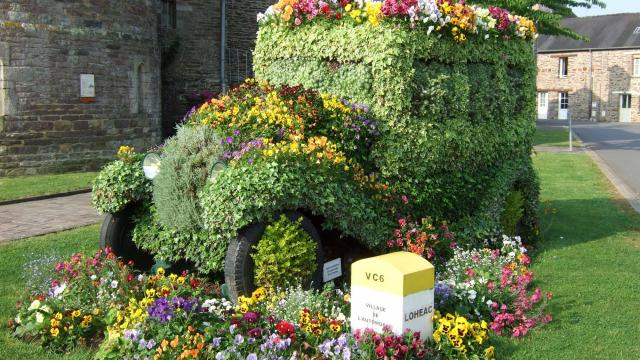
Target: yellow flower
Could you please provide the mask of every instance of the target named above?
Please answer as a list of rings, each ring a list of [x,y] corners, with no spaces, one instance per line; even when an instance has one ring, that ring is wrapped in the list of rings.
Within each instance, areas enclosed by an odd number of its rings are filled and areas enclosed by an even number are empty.
[[[482,329],[486,330],[488,329],[488,325],[486,321],[484,320],[482,320],[480,324]]]
[[[80,310],[76,310],[72,312],[72,318],[76,318],[80,316],[81,315],[81,311]]]
[[[441,334],[439,330],[435,330],[437,331],[434,331],[433,336],[435,342],[438,343],[441,341]]]
[[[245,313],[249,311],[249,308],[247,304],[245,303],[243,303],[239,305],[238,308],[239,311],[244,314]]]
[[[489,359],[493,359],[494,358],[494,354],[495,350],[493,346],[491,346],[484,350],[484,354],[485,358]]]
[[[63,316],[62,313],[58,312],[57,312],[54,317],[57,320],[61,320]]]
[[[57,337],[59,334],[59,329],[54,327],[50,329],[50,332],[53,337]]]
[[[165,269],[161,267],[159,267],[156,272],[156,273],[158,276],[163,277],[165,274]]]
[[[178,276],[178,275],[172,273],[172,274],[169,275],[169,278],[171,282],[175,282]]]
[[[185,277],[181,277],[183,276],[177,278],[177,282],[179,285],[183,285],[185,282]]]
[[[50,322],[51,327],[56,327],[60,324],[59,323],[55,318],[53,319],[51,319]]]
[[[93,311],[93,314],[97,316],[98,315],[102,312],[101,311],[99,308],[95,308]]]
[[[145,291],[147,297],[152,298],[154,297],[156,292],[155,289],[151,288],[152,289],[147,289],[146,292]]]
[[[256,301],[260,301],[264,299],[266,296],[266,291],[264,287],[259,287],[259,288],[255,290],[252,294],[252,299]]]

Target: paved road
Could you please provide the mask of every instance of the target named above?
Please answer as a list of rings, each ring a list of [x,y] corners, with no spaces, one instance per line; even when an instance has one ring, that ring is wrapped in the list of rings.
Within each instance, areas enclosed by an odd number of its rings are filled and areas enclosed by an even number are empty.
[[[602,123],[579,123],[573,126],[574,132],[583,142],[588,148],[596,152],[599,157],[604,161],[620,180],[622,180],[635,195],[637,199],[640,198],[640,124]]]
[[[103,218],[90,206],[90,192],[76,195],[0,206],[0,242],[24,238],[73,228],[101,222]]]

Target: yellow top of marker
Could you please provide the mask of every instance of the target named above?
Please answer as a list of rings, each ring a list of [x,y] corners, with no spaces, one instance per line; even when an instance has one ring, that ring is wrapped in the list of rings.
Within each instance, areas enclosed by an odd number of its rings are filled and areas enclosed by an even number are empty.
[[[388,254],[369,258],[358,261],[352,264],[351,281],[353,286],[359,286],[391,294],[405,296],[421,291],[434,288],[435,274],[435,270],[432,264],[420,256],[409,252],[395,252]]]

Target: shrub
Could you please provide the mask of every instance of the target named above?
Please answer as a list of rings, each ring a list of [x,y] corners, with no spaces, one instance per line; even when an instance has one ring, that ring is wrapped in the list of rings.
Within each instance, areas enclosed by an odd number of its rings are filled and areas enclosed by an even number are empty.
[[[220,139],[210,127],[202,126],[181,126],[177,131],[176,135],[165,142],[159,173],[153,182],[153,199],[156,206],[158,218],[162,224],[166,227],[185,232],[194,232],[202,229],[201,209],[199,205],[197,195],[206,182],[212,165],[222,153]]]
[[[504,209],[501,215],[501,226],[507,236],[517,236],[517,226],[522,219],[524,214],[524,198],[522,192],[515,190],[517,191],[512,191],[505,201]]]
[[[324,12],[313,12],[311,4],[295,5],[287,12],[284,1],[268,11],[260,25],[254,58],[256,78],[276,84],[297,83],[369,106],[383,134],[372,148],[372,160],[383,182],[388,182],[393,193],[407,195],[411,200],[411,214],[417,219],[428,216],[451,220],[451,229],[466,234],[458,239],[471,242],[499,233],[501,208],[505,196],[524,169],[530,166],[531,140],[535,127],[535,63],[529,40],[533,37],[533,23],[507,16],[496,28],[496,16],[504,14],[447,2],[423,2],[412,7],[404,2],[385,1],[381,9],[375,10],[373,2],[349,2],[349,9],[329,4],[330,19],[316,15]],[[538,196],[534,192],[523,192],[526,202],[535,201],[528,196]]]
[[[280,219],[267,226],[261,239],[254,248],[255,252],[251,256],[255,264],[254,273],[256,285],[268,288],[285,287],[307,284],[310,280],[317,267],[316,252],[318,244],[300,227],[302,217],[295,222],[290,221],[285,215],[281,215]]]
[[[132,234],[132,239],[135,244],[142,249],[153,253],[156,258],[171,262],[178,262],[185,259],[190,259],[194,261],[196,267],[202,268],[202,263],[198,260],[204,258],[223,259],[225,252],[225,248],[206,248],[207,240],[209,236],[207,232],[202,230],[196,231],[181,231],[167,227],[161,223],[158,217],[156,207],[152,202],[146,201],[141,204],[135,212],[133,216],[133,221],[135,225]],[[189,243],[192,246],[184,246]]]
[[[134,202],[150,197],[151,191],[151,182],[146,179],[143,172],[141,164],[144,155],[135,153],[132,148],[125,146],[121,146],[118,152],[118,159],[106,165],[93,181],[92,198],[92,205],[101,213],[115,213],[121,211],[128,205]]]

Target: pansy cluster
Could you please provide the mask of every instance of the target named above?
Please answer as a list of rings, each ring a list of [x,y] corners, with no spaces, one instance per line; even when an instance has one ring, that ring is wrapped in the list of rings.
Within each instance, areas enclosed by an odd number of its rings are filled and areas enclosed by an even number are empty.
[[[199,107],[188,120],[188,124],[210,126],[218,132],[223,150],[220,159],[231,164],[252,164],[261,159],[276,158],[289,159],[304,158],[318,165],[326,164],[345,171],[352,171],[354,178],[360,179],[359,173],[372,170],[371,149],[380,133],[377,123],[368,115],[369,107],[350,103],[335,96],[304,89],[300,86],[275,86],[248,78],[247,81],[220,98],[211,99]],[[370,187],[380,190],[386,187],[374,184]]]
[[[314,0],[281,0],[268,8],[265,13],[258,14],[258,22],[263,23],[283,23],[287,25],[299,26],[305,23],[322,19],[334,21],[352,21],[357,24],[367,23],[374,27],[385,21],[395,20],[408,22],[411,28],[422,26],[428,33],[435,32],[440,34],[448,33],[459,43],[465,42],[468,35],[478,35],[488,38],[494,36],[516,36],[527,39],[534,39],[538,36],[535,24],[527,18],[510,14],[507,10],[495,7],[484,8],[479,6],[466,5],[464,1],[456,2],[449,0],[335,0],[330,1]]]
[[[496,249],[489,248],[466,250],[459,248],[454,249],[454,256],[443,266],[444,271],[438,274],[439,283],[436,287],[436,302],[440,304],[442,310],[467,314],[476,319],[488,319],[491,330],[497,334],[509,333],[514,337],[522,336],[535,326],[551,321],[551,315],[545,312],[546,303],[552,295],[537,288],[531,291],[530,286],[535,274],[528,267],[530,259],[519,238],[510,238],[505,236],[501,241],[501,247]]]

